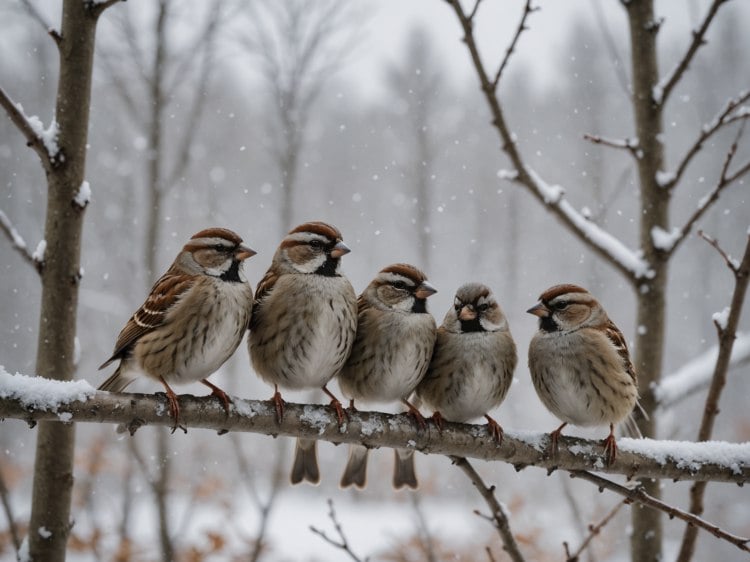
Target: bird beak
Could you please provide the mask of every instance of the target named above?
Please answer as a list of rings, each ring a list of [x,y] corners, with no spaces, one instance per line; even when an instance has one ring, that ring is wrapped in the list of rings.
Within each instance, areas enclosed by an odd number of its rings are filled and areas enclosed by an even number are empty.
[[[333,248],[330,253],[331,257],[335,258],[339,258],[344,255],[350,253],[350,249],[347,245],[342,242],[344,241],[339,241]]]
[[[235,257],[238,261],[242,261],[253,256],[258,253],[254,250],[244,245],[240,245],[235,252]]]
[[[527,312],[540,318],[547,317],[549,316],[549,310],[544,304],[540,303],[527,310]]]
[[[471,309],[469,306],[463,306],[459,314],[459,319],[463,321],[470,321],[476,319],[477,315],[476,311]]]
[[[425,299],[430,296],[436,293],[437,291],[429,282],[425,281],[416,288],[415,294],[418,299]]]

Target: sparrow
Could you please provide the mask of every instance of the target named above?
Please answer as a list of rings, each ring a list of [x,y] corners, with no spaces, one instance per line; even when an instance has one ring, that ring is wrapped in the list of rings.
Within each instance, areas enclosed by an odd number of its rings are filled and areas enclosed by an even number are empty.
[[[154,284],[147,299],[129,320],[118,336],[113,355],[98,368],[102,369],[119,359],[119,366],[98,389],[118,393],[139,377],[145,376],[160,382],[166,391],[170,414],[174,420],[173,432],[179,425],[180,408],[177,397],[170,385],[200,382],[209,387],[228,413],[230,400],[225,392],[207,380],[237,349],[245,333],[252,309],[253,293],[243,273],[243,261],[257,253],[243,244],[239,235],[225,228],[211,228],[201,231],[190,238],[165,274]]]
[[[516,347],[506,319],[492,292],[487,286],[477,283],[466,283],[457,290],[453,305],[447,313],[442,324],[438,329],[434,350],[426,375],[416,388],[416,395],[423,404],[434,411],[432,418],[437,426],[442,430],[443,420],[454,422],[465,422],[483,415],[488,421],[488,429],[492,437],[501,443],[503,435],[503,429],[487,412],[501,404],[511,385],[517,361]]]
[[[340,273],[341,257],[350,252],[337,228],[323,222],[307,222],[296,227],[283,239],[275,253],[270,267],[258,285],[250,323],[248,346],[252,365],[257,374],[266,382],[274,385],[273,400],[279,422],[283,419],[284,405],[279,389],[321,389],[332,399],[330,404],[335,410],[340,424],[344,422],[344,412],[340,402],[327,388],[327,383],[339,373],[351,351],[356,329],[356,295],[350,281]],[[293,485],[305,480],[317,485],[320,479],[317,458],[317,441],[298,439],[291,476]]]
[[[565,425],[592,426],[609,425],[610,433],[602,442],[607,465],[615,461],[618,452],[613,428],[630,415],[638,400],[637,379],[624,336],[610,319],[601,304],[585,289],[575,285],[565,284],[551,287],[541,294],[538,303],[526,312],[539,317],[539,329],[533,337],[529,347],[529,366],[534,387],[544,406],[564,423],[550,434],[552,455],[556,452],[558,439]]]
[[[350,409],[355,410],[355,400],[381,402],[402,401],[422,428],[427,426],[417,407],[408,400],[427,370],[434,344],[436,328],[435,320],[427,311],[426,299],[437,291],[428,281],[425,274],[412,265],[398,263],[382,269],[359,297],[357,303],[357,333],[352,352],[338,378],[340,389],[350,400]],[[365,485],[368,449],[361,445],[351,445],[349,452],[349,459],[340,483],[342,488],[354,485],[362,489]],[[405,486],[418,487],[413,465],[413,450],[397,450],[393,484],[396,489]]]

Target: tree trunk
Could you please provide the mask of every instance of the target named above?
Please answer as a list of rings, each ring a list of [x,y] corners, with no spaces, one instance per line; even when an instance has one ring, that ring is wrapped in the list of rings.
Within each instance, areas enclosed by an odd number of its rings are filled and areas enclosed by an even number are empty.
[[[46,249],[44,269],[42,273],[42,291],[36,367],[37,375],[71,381],[75,372],[74,351],[80,271],[80,253],[84,209],[73,202],[84,179],[96,24],[99,11],[90,10],[82,0],[65,0],[63,4],[60,51],[60,71],[55,113],[59,128],[58,144],[61,150],[59,162],[48,174],[48,191],[45,230]],[[37,561],[53,562],[65,560],[65,548],[71,526],[70,511],[73,480],[74,426],[53,422],[41,422],[39,426],[33,484],[33,494],[28,539],[30,557]]]
[[[633,100],[636,132],[642,157],[637,160],[641,199],[640,246],[653,269],[653,278],[637,280],[637,318],[635,366],[638,374],[642,406],[651,418],[640,422],[641,430],[645,437],[656,437],[655,402],[650,387],[660,379],[663,359],[666,303],[665,296],[668,268],[666,257],[654,247],[651,232],[655,226],[668,230],[669,191],[660,187],[656,180],[657,172],[663,168],[662,121],[662,107],[653,100],[653,88],[658,84],[657,43],[658,25],[654,19],[653,0],[635,0],[625,4],[628,13],[630,30]],[[631,559],[639,562],[661,560],[662,527],[660,513],[650,509],[634,508],[632,512]],[[645,479],[640,481],[648,495],[659,498],[660,494],[659,480]]]

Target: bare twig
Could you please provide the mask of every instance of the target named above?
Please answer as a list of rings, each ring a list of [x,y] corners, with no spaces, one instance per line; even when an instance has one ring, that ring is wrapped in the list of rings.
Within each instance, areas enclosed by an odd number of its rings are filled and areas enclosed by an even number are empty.
[[[746,121],[750,116],[750,111],[742,111],[743,104],[750,99],[750,91],[739,93],[738,98],[730,99],[725,106],[711,121],[703,126],[696,139],[680,160],[671,178],[666,182],[662,184],[663,189],[672,190],[678,184],[692,160],[698,153],[706,142],[715,134],[727,126],[739,121]]]
[[[596,144],[599,144],[613,148],[628,150],[634,158],[639,159],[641,156],[638,146],[638,141],[628,138],[623,140],[617,139],[610,139],[591,134],[584,134],[584,139],[588,140]]]
[[[488,546],[484,548],[487,554],[489,562],[496,562],[496,560],[494,556],[490,547]]]
[[[527,167],[519,151],[507,122],[495,88],[484,66],[475,39],[472,23],[463,9],[460,0],[447,0],[455,12],[463,30],[464,38],[493,119],[493,124],[499,133],[502,143],[502,147],[515,169],[510,179],[523,186],[567,227],[569,231],[608,263],[623,274],[625,278],[634,283],[651,272],[651,267],[612,235],[582,217],[562,195],[562,190],[556,190],[554,194],[535,172]],[[627,255],[627,260],[622,259]]]
[[[567,542],[563,543],[566,554],[566,562],[578,562],[583,551],[588,547],[591,542],[601,531],[615,516],[623,506],[625,506],[629,501],[625,500],[618,503],[600,522],[594,525],[589,525],[589,534],[576,551],[571,554]]]
[[[713,0],[713,1],[704,19],[699,28],[693,31],[693,38],[687,50],[669,76],[662,80],[657,87],[658,91],[653,93],[654,102],[661,105],[665,104],[669,96],[682,77],[699,48],[706,43],[705,38],[706,33],[720,7],[726,0]]]
[[[363,559],[359,558],[352,550],[347,540],[342,527],[337,519],[334,507],[333,501],[329,498],[327,502],[329,506],[329,512],[328,514],[334,526],[336,533],[339,537],[339,541],[331,538],[323,531],[311,525],[309,528],[312,532],[318,535],[324,540],[333,546],[345,552],[350,558],[356,562],[365,562],[370,559],[367,557]]]
[[[570,471],[571,477],[584,479],[597,485],[600,491],[606,489],[619,494],[626,498],[627,503],[635,502],[667,514],[670,519],[677,518],[689,524],[705,530],[722,540],[729,542],[743,551],[750,552],[750,539],[737,536],[727,532],[715,525],[697,516],[681,510],[647,494],[640,485],[633,488],[628,488],[600,476],[584,471]]]
[[[33,3],[29,0],[21,0],[24,7],[30,16],[39,23],[55,42],[59,46],[62,38],[59,32],[47,22],[41,13]]]
[[[8,526],[16,553],[18,553],[21,547],[21,538],[13,514],[9,496],[9,491],[6,485],[4,476],[0,466],[0,501],[2,502],[3,510],[8,521]]]
[[[184,427],[211,429],[222,432],[239,431],[315,439],[335,443],[359,443],[369,447],[412,448],[423,453],[502,461],[521,469],[531,465],[545,469],[590,470],[634,477],[743,483],[750,482],[750,444],[707,443],[689,444],[660,441],[656,453],[653,442],[636,439],[620,439],[617,460],[609,466],[604,463],[599,441],[565,436],[560,438],[558,455],[553,459],[547,455],[548,443],[544,434],[506,430],[502,444],[495,444],[487,434],[485,425],[446,423],[442,432],[416,430],[410,416],[361,411],[350,414],[349,422],[340,428],[335,414],[326,406],[290,403],[286,405],[284,419],[279,424],[272,402],[235,398],[228,415],[214,396],[201,397],[178,395],[182,423]],[[1,376],[0,418],[59,421],[61,414],[71,423],[89,422],[121,424],[125,430],[135,431],[145,425],[172,426],[173,420],[167,413],[166,395],[94,392],[82,400],[62,400],[55,411],[47,410],[26,398],[36,384],[44,385],[44,395],[59,392],[65,397],[69,391],[65,384],[41,377],[17,376],[23,381],[14,387],[15,376]]]
[[[1,209],[0,212],[0,228],[6,235],[10,241],[12,248],[18,252],[24,260],[32,266],[41,274],[44,267],[43,257],[38,258],[30,252],[23,237],[19,234],[10,220]]]
[[[496,73],[492,83],[494,91],[498,86],[504,70],[507,66],[511,56],[514,52],[519,39],[523,31],[527,30],[526,21],[530,14],[539,9],[531,7],[531,0],[526,0],[523,13],[520,21],[515,32],[514,36]],[[468,19],[473,19],[478,3],[474,10]]]
[[[524,558],[521,552],[510,528],[510,524],[509,519],[504,509],[494,495],[495,486],[488,487],[484,482],[480,476],[466,458],[462,457],[450,456],[452,462],[462,470],[469,478],[480,493],[490,509],[492,514],[491,519],[500,536],[503,544],[503,548],[514,562],[524,562]]]
[[[711,438],[715,420],[719,412],[719,400],[725,384],[742,308],[746,297],[750,273],[750,236],[749,234],[743,258],[739,264],[734,263],[724,251],[719,247],[718,243],[701,232],[700,235],[716,248],[735,277],[735,286],[727,318],[724,324],[714,319],[719,341],[719,352],[705,406],[697,438],[698,441],[706,441]],[[687,562],[692,559],[697,538],[697,529],[689,525],[685,530],[677,562]],[[690,512],[700,516],[704,510],[703,501],[706,487],[706,483],[695,483],[690,490]]]
[[[742,136],[744,129],[744,122],[743,125],[739,128],[735,139],[726,155],[722,168],[719,179],[713,189],[701,199],[699,205],[680,230],[671,247],[666,251],[670,254],[674,253],[686,238],[696,223],[718,199],[723,190],[731,185],[739,178],[750,172],[750,162],[741,167],[733,175],[728,175],[728,170],[737,151],[739,142]]]
[[[28,119],[18,107],[0,85],[0,104],[7,112],[11,120],[17,127],[25,137],[27,141],[27,146],[31,147],[39,156],[45,171],[51,172],[55,165],[58,155],[51,155],[47,149],[42,139],[35,131]]]

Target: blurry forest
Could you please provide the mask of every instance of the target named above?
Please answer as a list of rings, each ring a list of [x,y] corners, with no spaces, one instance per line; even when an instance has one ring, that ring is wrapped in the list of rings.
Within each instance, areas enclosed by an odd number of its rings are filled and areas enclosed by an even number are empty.
[[[108,9],[98,26],[86,177],[93,192],[84,227],[78,332],[80,355],[76,374],[96,387],[106,376],[95,369],[109,356],[118,331],[189,236],[207,226],[224,226],[237,231],[258,254],[244,266],[251,285],[259,282],[283,233],[300,222],[319,219],[338,225],[352,251],[343,266],[358,293],[381,267],[401,260],[422,266],[439,292],[429,303],[439,324],[460,284],[474,279],[491,285],[508,317],[521,357],[509,398],[493,415],[507,430],[549,431],[558,424],[535,397],[524,358],[537,322],[525,312],[547,286],[566,281],[583,285],[596,295],[631,343],[637,331],[633,293],[621,277],[572,236],[543,206],[497,173],[508,166],[474,73],[456,71],[440,58],[444,50],[465,50],[458,31],[438,37],[429,27],[429,10],[450,10],[443,2],[425,3],[425,17],[398,38],[370,25],[373,7],[366,3],[130,1]],[[290,439],[192,430],[187,435],[145,426],[130,439],[105,426],[80,424],[78,430],[70,560],[342,560],[346,557],[308,529],[309,525],[333,533],[326,500],[331,497],[353,550],[373,560],[487,560],[486,544],[503,560],[492,526],[472,512],[485,507],[470,482],[445,457],[416,455],[421,487],[417,493],[390,490],[391,451],[374,451],[367,490],[340,491],[337,483],[346,458],[346,448],[320,444],[322,485],[292,487],[286,482],[292,454]],[[602,12],[623,11],[618,2],[589,2],[567,21],[567,43],[547,65],[555,75],[541,80],[513,58],[501,85],[503,101],[519,145],[532,168],[566,187],[569,201],[632,248],[638,247],[633,221],[638,208],[637,175],[628,153],[586,141],[584,134],[621,138],[634,136],[630,107],[627,29]],[[564,560],[563,542],[580,545],[589,527],[623,501],[567,476],[479,461],[476,465],[511,514],[512,528],[529,560]],[[665,158],[672,168],[700,130],[734,95],[750,87],[749,6],[736,1],[723,8],[664,115]],[[712,315],[728,306],[734,280],[716,251],[695,235],[687,237],[669,271],[664,376],[717,344]],[[27,113],[50,123],[58,65],[55,47],[39,22],[58,23],[58,3],[1,1],[0,82]],[[0,363],[10,372],[33,374],[40,294],[36,274],[4,239],[0,244]],[[0,119],[0,206],[33,250],[43,234],[46,185],[38,163],[9,119]],[[24,423],[11,420],[0,425],[0,470],[13,515],[22,532],[28,518],[34,434]],[[736,129],[727,129],[707,141],[688,170],[670,211],[677,226],[691,214],[718,175]],[[726,189],[698,225],[735,257],[743,250],[750,222],[748,179]],[[748,363],[732,369],[713,438],[735,442],[750,441]],[[717,483],[708,489],[704,517],[743,536],[750,536],[750,498],[746,488]],[[273,391],[252,373],[244,344],[212,380],[237,396],[267,400]],[[695,440],[704,398],[699,392],[660,414],[659,438]],[[628,547],[626,507],[594,540],[582,560],[626,560]],[[661,36],[660,69],[669,70],[691,37],[688,27]],[[699,537],[696,559],[740,560],[737,549],[705,534]],[[399,50],[363,80],[358,64],[366,51],[395,40]],[[665,559],[673,559],[685,525],[666,521]],[[0,517],[0,559],[12,560],[14,549],[7,519]],[[663,499],[685,507],[689,483],[665,487]],[[531,51],[540,40],[531,19],[517,49]],[[324,402],[318,394],[284,394],[295,402]],[[694,21],[705,11],[706,2],[688,2]],[[138,381],[132,391],[155,392],[157,385]],[[520,4],[511,4],[507,16],[516,21]],[[743,143],[739,161],[747,160],[749,143]],[[182,392],[205,394],[199,384]]]

